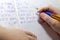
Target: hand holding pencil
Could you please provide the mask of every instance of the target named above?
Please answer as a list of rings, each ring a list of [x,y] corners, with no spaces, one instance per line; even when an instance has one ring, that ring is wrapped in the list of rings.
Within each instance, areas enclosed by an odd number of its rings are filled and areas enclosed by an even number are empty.
[[[60,34],[60,10],[57,8],[53,7],[46,5],[48,6],[42,6],[44,7],[37,8],[38,16],[38,21],[43,24],[45,21],[46,23],[45,22],[46,26],[50,27],[56,32],[59,34]],[[48,24],[48,25],[47,26],[47,24]]]

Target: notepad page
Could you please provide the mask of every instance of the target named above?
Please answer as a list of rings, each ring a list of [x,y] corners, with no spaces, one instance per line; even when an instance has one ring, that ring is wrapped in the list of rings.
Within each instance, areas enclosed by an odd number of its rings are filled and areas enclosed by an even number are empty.
[[[52,40],[43,28],[38,22],[38,20],[37,22],[38,18],[36,14],[37,14],[36,9],[38,7],[42,6],[43,2],[42,0],[41,1],[40,3],[40,0],[17,0],[15,1],[16,5],[16,9],[18,10],[18,15],[17,13],[18,17],[18,21],[19,21],[18,25],[19,23],[18,27],[24,29],[33,33],[37,36],[37,40]],[[45,1],[46,1],[47,0],[45,0]]]
[[[8,27],[10,26],[11,27],[16,26],[17,22],[16,15],[16,11],[15,7],[14,0],[0,0],[0,25]]]
[[[37,20],[38,20],[38,16],[36,15],[37,13],[36,8],[47,4],[52,4],[53,4],[54,6],[53,1],[47,0],[0,0],[0,25],[2,25],[6,27],[10,27],[13,28],[11,27],[22,29],[24,29],[35,34],[37,36],[37,40],[52,40],[50,36],[49,36],[41,25],[42,24],[39,24]],[[51,3],[51,2],[52,2],[52,3]]]
[[[36,9],[29,3],[27,2],[29,1],[23,0],[18,0],[20,1],[17,0],[16,2],[18,11],[19,23],[23,24],[27,24],[32,22],[38,19],[35,18],[37,17],[36,13]],[[34,19],[34,20],[33,21],[33,19]]]

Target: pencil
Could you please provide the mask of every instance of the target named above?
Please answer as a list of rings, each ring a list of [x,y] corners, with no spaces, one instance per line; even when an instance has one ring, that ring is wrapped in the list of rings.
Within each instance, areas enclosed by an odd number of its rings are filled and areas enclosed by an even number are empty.
[[[41,11],[48,15],[52,17],[52,18],[57,20],[60,21],[60,16],[55,13],[53,13],[47,10],[45,10]],[[37,8],[36,7],[36,9],[37,9]]]

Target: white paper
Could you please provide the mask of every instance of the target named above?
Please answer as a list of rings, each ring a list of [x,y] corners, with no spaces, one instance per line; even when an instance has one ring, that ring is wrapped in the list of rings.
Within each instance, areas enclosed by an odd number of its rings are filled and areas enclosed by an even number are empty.
[[[18,23],[19,25],[18,26],[19,28],[22,28],[31,32],[34,33],[37,36],[37,40],[52,40],[49,35],[46,33],[46,31],[43,29],[43,27],[40,25],[37,20],[38,20],[38,17],[37,16],[36,8],[42,6],[42,4],[45,5],[43,4],[43,1],[39,2],[39,0],[16,0],[15,4],[16,3],[17,6],[16,9],[18,9],[17,13],[18,12],[17,16],[18,15],[18,21],[20,22]],[[39,4],[39,3],[41,3]],[[42,3],[42,4],[41,4]],[[20,26],[20,27],[19,26]]]
[[[16,13],[15,9],[14,4],[15,6],[14,1],[10,0],[0,0],[0,25],[8,27],[8,26],[12,26],[12,28],[15,23],[16,25],[16,16],[15,11]]]
[[[36,40],[52,40],[52,39],[46,32],[43,27],[39,24],[37,20],[38,20],[36,13],[37,14],[35,7],[36,8],[47,4],[51,4],[55,6],[56,6],[58,5],[54,5],[53,2],[56,4],[55,1],[45,0],[0,0],[0,25],[7,27],[11,27],[20,28],[24,29],[33,33],[37,36],[38,39]],[[58,0],[58,2],[59,2],[59,1]]]

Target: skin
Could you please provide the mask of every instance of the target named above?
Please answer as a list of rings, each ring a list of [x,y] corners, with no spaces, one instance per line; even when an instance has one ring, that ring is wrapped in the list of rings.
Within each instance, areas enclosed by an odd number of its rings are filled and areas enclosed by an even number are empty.
[[[0,27],[0,40],[37,40],[37,37],[33,34],[29,32],[18,29],[16,29],[12,28],[12,29]]]
[[[60,22],[54,19],[46,14],[40,11],[49,9],[49,11],[58,15],[60,15],[60,9],[57,8],[52,6],[53,5],[45,5],[47,6],[43,6],[39,8],[37,8],[38,15],[38,19],[39,23],[40,23],[45,27],[52,27],[50,29],[54,30],[52,32],[54,31],[60,35]]]

